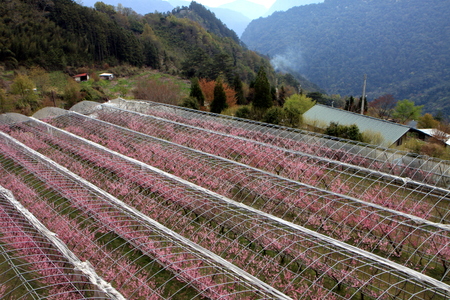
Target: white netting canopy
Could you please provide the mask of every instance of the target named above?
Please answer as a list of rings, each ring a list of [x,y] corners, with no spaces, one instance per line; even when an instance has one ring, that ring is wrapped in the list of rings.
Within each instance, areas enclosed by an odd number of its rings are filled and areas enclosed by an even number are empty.
[[[119,299],[450,299],[450,263],[449,162],[292,129],[149,102],[118,99],[104,104],[81,102],[68,111],[53,108],[41,110],[33,118],[12,114],[0,116],[0,170],[1,258],[0,295],[14,299],[82,299],[86,298]]]

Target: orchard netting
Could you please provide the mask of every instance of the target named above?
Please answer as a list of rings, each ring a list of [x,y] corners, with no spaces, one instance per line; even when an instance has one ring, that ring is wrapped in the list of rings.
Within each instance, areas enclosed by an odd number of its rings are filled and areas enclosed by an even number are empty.
[[[53,108],[41,110],[32,118],[14,114],[0,115],[0,167],[1,261],[0,292],[5,298],[58,299],[414,299],[449,299],[450,292],[449,162],[423,157],[414,157],[404,152],[345,141],[303,131],[148,102],[118,100],[104,104],[82,102],[68,111]]]

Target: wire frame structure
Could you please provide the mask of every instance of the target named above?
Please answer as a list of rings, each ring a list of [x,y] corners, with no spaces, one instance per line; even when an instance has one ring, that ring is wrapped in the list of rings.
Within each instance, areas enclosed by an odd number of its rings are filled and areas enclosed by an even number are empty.
[[[225,133],[231,132],[235,135],[246,137],[271,144],[279,145],[283,147],[318,155],[323,158],[333,158],[350,161],[352,164],[426,182],[433,182],[433,185],[450,188],[450,164],[446,161],[426,156],[419,156],[408,152],[337,138],[302,130],[222,115],[209,113],[175,106],[148,101],[130,101],[119,98],[107,103],[127,110],[163,117],[171,120]],[[98,104],[85,102],[71,108],[81,113],[92,112],[92,108],[98,107]]]
[[[58,218],[69,217],[76,232],[86,228],[92,245],[116,254],[134,267],[128,274],[130,282],[124,283],[107,272],[106,280],[127,298],[134,299],[168,298],[175,299],[205,298],[223,299],[447,299],[450,294],[449,280],[448,191],[420,178],[412,179],[345,161],[340,166],[338,157],[305,153],[276,140],[272,132],[227,125],[226,130],[195,126],[188,121],[202,122],[193,112],[180,110],[193,115],[184,122],[152,113],[156,105],[130,101],[128,110],[116,103],[106,105],[90,104],[72,108],[88,115],[60,110],[42,111],[36,115],[44,121],[22,116],[0,116],[1,142],[2,182],[21,202],[31,197],[23,196],[21,191],[33,190],[37,200],[28,209],[48,227],[55,223],[33,211],[38,203],[48,203]],[[100,276],[104,276],[102,262],[89,256],[89,261]],[[335,188],[333,184],[339,180],[353,186],[347,190]],[[208,114],[209,122],[221,123],[223,119]],[[371,198],[363,196],[365,191],[376,186]],[[140,290],[132,283],[135,277],[141,279]],[[383,189],[388,196],[383,202],[378,192]],[[138,293],[143,287],[151,289],[146,296]],[[65,241],[69,248],[77,248],[70,240]],[[323,173],[335,181],[324,182]],[[256,137],[255,132],[263,132],[267,137]],[[170,109],[177,111],[176,107],[163,106],[163,111]],[[244,131],[252,131],[253,137]]]
[[[200,299],[204,298],[217,299],[292,299],[224,260],[216,255],[174,232],[80,177],[23,144],[1,133],[2,145],[3,183],[24,198],[33,214],[48,222],[54,232],[59,236],[63,235],[72,251],[84,257],[129,299],[165,299],[169,298],[190,299]],[[40,191],[45,185],[45,192]]]
[[[16,200],[11,192],[0,186],[0,215],[1,229],[0,247],[1,251],[0,274],[1,281],[0,298],[7,299],[125,299],[122,295],[96,274],[89,262],[83,262],[69,250],[67,246],[54,233],[50,231],[32,214]]]
[[[95,118],[115,124],[159,138],[165,139],[181,145],[236,161],[285,177],[324,189],[358,198],[369,199],[373,202],[382,204],[388,199],[397,210],[410,211],[413,200],[417,210],[422,210],[421,215],[437,222],[448,220],[448,208],[446,203],[439,203],[442,196],[448,194],[448,190],[439,188],[425,182],[430,175],[415,169],[411,176],[422,179],[421,181],[380,171],[385,167],[367,162],[368,167],[361,167],[362,160],[341,151],[327,150],[324,156],[330,156],[334,159],[310,154],[315,146],[303,143],[299,145],[289,145],[289,141],[279,140],[277,136],[260,134],[256,141],[241,136],[256,135],[250,130],[243,130],[228,126],[227,130],[236,134],[234,135],[193,126],[187,124],[191,118],[178,122],[150,115],[144,115],[108,105],[101,105],[95,114]],[[428,202],[437,202],[431,207],[420,207],[425,196]],[[215,124],[223,129],[221,124]],[[258,142],[263,139],[268,142]],[[395,168],[389,171],[395,172]]]

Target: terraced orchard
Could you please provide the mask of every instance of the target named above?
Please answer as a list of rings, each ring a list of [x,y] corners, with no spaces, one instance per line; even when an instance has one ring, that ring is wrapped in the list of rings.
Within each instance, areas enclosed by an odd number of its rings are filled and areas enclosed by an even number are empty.
[[[0,297],[8,299],[450,299],[450,162],[333,138],[307,132],[150,102],[117,99],[104,104],[85,102],[76,105],[69,111],[48,107],[29,117],[16,114],[0,114]]]

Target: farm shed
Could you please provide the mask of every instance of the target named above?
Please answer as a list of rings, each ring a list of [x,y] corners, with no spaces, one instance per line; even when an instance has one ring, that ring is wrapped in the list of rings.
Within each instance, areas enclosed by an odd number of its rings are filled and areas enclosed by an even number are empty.
[[[83,74],[78,74],[72,77],[78,82],[87,81],[88,81],[90,77],[89,76],[87,73],[81,73]]]
[[[109,80],[115,79],[114,78],[114,74],[110,73],[102,73],[99,75],[100,79]]]
[[[438,139],[442,141],[442,144],[446,145],[444,146],[449,146],[450,144],[450,135],[436,129],[432,128],[427,128],[429,129],[417,129],[417,131],[421,133],[420,138],[424,140],[427,140],[438,137]]]
[[[403,125],[355,113],[323,105],[317,104],[316,105],[303,114],[304,122],[309,125],[325,129],[331,122],[337,123],[341,125],[349,125],[356,124],[361,132],[369,131],[380,134],[382,136],[383,140],[382,146],[401,145],[409,132],[417,132],[416,129]]]

